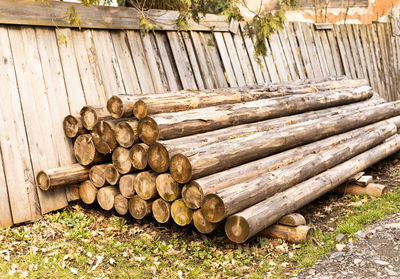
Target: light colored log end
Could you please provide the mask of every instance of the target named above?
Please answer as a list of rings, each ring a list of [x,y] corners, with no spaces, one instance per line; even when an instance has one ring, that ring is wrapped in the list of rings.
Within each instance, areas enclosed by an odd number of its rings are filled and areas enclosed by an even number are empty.
[[[109,186],[101,188],[100,188],[97,194],[97,199],[98,203],[102,209],[107,210],[111,210],[114,206],[114,204],[115,196],[119,194],[119,191],[116,186]]]
[[[281,239],[290,243],[294,243],[295,244],[305,242],[313,232],[309,226],[302,225],[294,227],[276,224],[267,228],[258,234],[269,238],[276,238]]]
[[[216,223],[222,221],[225,217],[225,210],[226,212],[225,206],[223,201],[218,195],[214,194],[209,194],[204,197],[202,207],[202,211],[204,216],[209,222]]]
[[[37,182],[40,189],[45,191],[49,190],[50,186],[50,180],[48,176],[45,172],[46,171],[40,171],[37,176]]]
[[[128,174],[123,176],[122,176],[119,181],[119,189],[121,194],[126,198],[128,198],[128,199],[133,197],[135,193],[135,189],[136,179],[137,174]]]
[[[238,215],[233,215],[229,217],[228,217],[225,224],[225,232],[228,238],[233,242],[238,243],[242,243],[246,241],[249,235],[249,225],[246,220],[246,219]]]
[[[114,201],[114,207],[118,214],[123,215],[127,214],[128,210],[128,199],[123,196],[120,194],[119,194],[115,196]]]
[[[154,173],[149,171],[139,173],[136,177],[135,182],[135,188],[137,195],[141,198],[145,200],[149,200],[157,195],[156,182],[156,176],[158,176]]]
[[[116,185],[118,182],[120,178],[120,174],[113,164],[108,164],[105,169],[105,178],[107,182],[111,185]]]
[[[160,137],[160,133],[158,125],[151,117],[146,117],[142,119],[140,119],[138,127],[138,133],[139,137],[144,143],[148,144],[152,144],[156,142]]]
[[[103,164],[99,165],[95,165],[90,168],[89,174],[89,178],[93,185],[99,188],[105,185],[106,184],[105,173],[105,169],[108,164]]]
[[[94,127],[92,132],[93,142],[97,151],[103,154],[107,154],[112,152],[118,145],[117,141],[116,141],[113,127],[108,123],[105,121],[99,121]]]
[[[79,194],[81,198],[82,201],[86,204],[93,204],[96,199],[98,189],[88,180],[80,184],[79,190]]]
[[[181,188],[180,186],[173,178],[170,173],[162,173],[164,174],[159,174],[156,179],[156,187],[157,191],[161,198],[165,200],[166,201],[171,202],[175,200],[180,197],[181,192]]]
[[[138,143],[140,144],[136,144],[131,148],[129,156],[131,162],[134,168],[138,170],[142,170],[146,168],[148,164],[148,152],[149,146],[143,143]]]
[[[152,204],[152,209],[153,215],[157,222],[162,223],[166,223],[169,221],[171,214],[170,210],[171,206],[170,203],[162,199],[156,199]]]
[[[81,110],[80,112],[82,125],[88,130],[91,131],[97,123],[98,121],[98,117],[95,108],[91,106],[84,106]]]
[[[147,107],[146,103],[142,100],[139,100],[135,102],[133,106],[133,114],[137,119],[141,119],[145,118],[148,114]]]
[[[305,225],[306,223],[304,216],[298,213],[291,213],[280,218],[280,219],[278,222],[279,224],[289,226],[295,227],[296,226]]]
[[[191,180],[192,174],[192,166],[189,160],[185,155],[181,154],[176,154],[171,158],[170,163],[170,172],[173,177],[177,182],[182,184],[186,183]]]
[[[216,223],[212,223],[206,220],[203,215],[202,213],[202,209],[198,209],[200,210],[196,210],[193,215],[193,221],[194,225],[199,232],[205,234],[211,233],[212,232],[217,228],[218,224]]]
[[[156,172],[161,173],[167,171],[169,166],[169,154],[167,150],[162,144],[159,143],[155,143],[151,145],[150,146],[148,150],[148,163],[150,167],[150,168]]]
[[[171,215],[174,221],[174,222],[180,226],[185,226],[189,225],[192,221],[193,217],[193,210],[187,207],[182,199],[180,199],[174,201],[171,206]]]
[[[67,200],[69,202],[76,201],[82,199],[80,198],[79,189],[79,185],[69,185],[65,187]]]
[[[78,136],[74,144],[74,153],[75,157],[80,164],[84,166],[91,165],[94,161],[95,163],[96,155],[96,150],[93,141],[92,136],[89,134],[86,134]]]
[[[129,211],[133,218],[138,219],[138,220],[142,219],[151,213],[151,201],[147,201],[142,199],[138,196],[135,196],[129,200]]]
[[[122,117],[124,112],[124,106],[122,101],[121,98],[115,95],[114,94],[107,102],[107,109],[110,114],[113,118],[117,119]]]
[[[115,127],[115,137],[117,141],[122,147],[129,148],[136,142],[137,142],[139,138],[137,132],[138,121],[136,120],[131,120],[127,121],[122,121],[117,123]]]
[[[119,146],[114,149],[114,150],[112,154],[112,160],[113,164],[120,174],[126,174],[133,170],[133,167],[129,158],[129,154],[130,150],[120,146]]]
[[[65,117],[63,121],[63,127],[65,134],[68,138],[75,138],[78,134],[79,130],[83,128],[83,127],[80,120],[76,116],[70,115],[69,115]]]
[[[190,181],[189,183],[185,184],[183,188],[182,189],[182,198],[187,206],[192,209],[196,209],[200,208],[203,201],[204,195],[202,190],[199,185],[196,181]]]

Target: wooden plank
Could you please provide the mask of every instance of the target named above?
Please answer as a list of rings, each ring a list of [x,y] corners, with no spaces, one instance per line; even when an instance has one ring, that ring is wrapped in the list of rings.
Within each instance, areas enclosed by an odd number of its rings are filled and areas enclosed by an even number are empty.
[[[209,70],[209,64],[207,60],[205,50],[205,46],[203,45],[198,32],[191,32],[190,35],[193,42],[193,46],[196,56],[198,60],[198,63],[201,73],[202,80],[204,81],[204,86],[207,88],[213,88],[217,87],[216,82],[217,81],[213,81],[212,77],[214,77],[214,74],[210,68]],[[185,39],[185,37],[189,34],[185,32],[183,35],[184,35],[185,43],[190,40],[190,37],[189,37]]]
[[[131,53],[136,70],[140,86],[143,93],[154,93],[155,91],[151,77],[151,75],[148,64],[146,59],[142,42],[139,32],[135,31],[127,31],[127,36],[130,48],[130,53]]]
[[[371,55],[372,59],[377,82],[379,90],[378,91],[379,94],[383,99],[385,94],[384,89],[383,81],[382,77],[383,73],[380,66],[380,58],[379,54],[377,57],[378,50],[376,50],[376,46],[377,42],[373,40],[375,39],[373,34],[375,34],[374,27],[371,23],[370,25],[367,25],[367,38],[371,52]]]
[[[356,73],[358,78],[366,78],[366,76],[364,76],[364,72],[362,68],[362,62],[364,62],[365,61],[361,61],[357,47],[353,32],[353,29],[351,24],[346,24],[345,26],[349,42],[350,46],[350,51],[351,51],[354,62]]]
[[[12,219],[10,206],[9,202],[7,185],[5,177],[5,175],[3,167],[3,161],[1,151],[1,143],[0,146],[0,212],[2,213],[0,216],[0,228],[5,228],[10,226],[14,224]],[[5,129],[0,129],[0,131]],[[3,125],[3,123],[0,124],[1,125]]]
[[[157,31],[155,35],[156,42],[159,50],[162,62],[164,67],[170,90],[175,91],[181,90],[182,88],[177,70],[169,44],[165,32],[161,32]]]
[[[321,67],[322,75],[325,77],[330,75],[329,67],[326,58],[324,49],[322,45],[320,33],[323,33],[323,31],[315,31],[315,29],[311,27],[311,32],[315,46],[320,67]]]
[[[298,46],[295,35],[294,36],[293,28],[291,24],[286,23],[284,26],[284,32],[287,36],[287,37],[290,47],[289,51],[293,54],[294,59],[296,67],[296,68],[299,78],[303,79],[307,78],[304,70],[304,66],[302,62],[299,46]]]
[[[243,72],[246,83],[246,84],[250,86],[256,84],[255,78],[251,64],[251,63],[244,45],[243,39],[240,33],[240,31],[237,35],[233,34],[233,41],[236,48],[241,67]]]
[[[233,70],[235,74],[236,80],[239,87],[241,87],[246,86],[246,82],[244,78],[244,76],[241,65],[240,64],[239,58],[237,54],[236,49],[234,45],[231,33],[225,32],[222,33],[224,39],[229,57],[232,64]]]
[[[392,89],[391,86],[391,82],[389,73],[390,71],[388,63],[389,57],[388,59],[388,54],[386,48],[386,42],[384,34],[384,30],[383,23],[376,23],[378,40],[379,44],[379,47],[381,55],[381,63],[384,75],[383,76],[386,94],[387,100],[391,101],[391,98],[390,93]]]
[[[145,54],[153,82],[154,88],[156,93],[160,93],[168,91],[168,84],[164,70],[155,41],[154,37],[152,33],[144,33],[140,33],[144,49],[145,49]]]
[[[123,31],[111,31],[111,36],[113,43],[116,55],[121,72],[123,82],[125,89],[128,94],[136,94],[136,93],[140,94],[141,90],[132,56],[129,49],[129,45],[127,41],[126,33]]]
[[[224,73],[224,69],[222,64],[220,54],[219,56],[218,50],[216,46],[216,43],[211,33],[207,32],[200,32],[200,38],[202,42],[202,44],[205,50],[207,61],[208,59],[208,64],[212,66],[212,71],[214,72],[216,79],[218,88],[223,88],[228,87],[228,85],[226,77]]]
[[[58,1],[51,1],[51,5],[46,1],[18,0],[2,0],[0,3],[0,23],[7,24],[60,27],[68,27],[75,26],[68,23],[66,15],[68,8],[73,7],[80,18],[80,27],[84,28],[99,29],[141,30],[140,24],[140,20],[142,12],[149,18],[153,20],[157,30],[180,30],[176,23],[180,13],[176,11],[150,10],[146,11],[139,11],[133,8],[97,6],[87,7],[81,4]],[[191,30],[202,31],[229,31],[229,23],[224,15],[206,14],[205,17],[201,17],[200,22],[189,21]]]
[[[290,72],[288,67],[287,62],[281,49],[281,47],[279,43],[279,39],[275,33],[271,34],[270,35],[270,36],[267,41],[268,41],[271,49],[271,53],[273,58],[281,81],[287,81],[291,80]]]
[[[340,34],[341,38],[343,42],[344,48],[346,55],[348,64],[350,69],[351,77],[353,78],[357,78],[357,75],[355,67],[355,62],[352,55],[350,43],[347,35],[347,31],[345,26],[346,25],[342,24],[340,26],[339,24]]]
[[[358,24],[352,24],[355,42],[356,44],[356,49],[358,52],[358,56],[360,60],[362,70],[363,74],[363,76],[366,80],[368,77],[368,73],[367,69],[366,60],[365,55],[364,57],[363,47],[362,43],[361,43],[359,26],[362,26]]]
[[[188,55],[192,70],[196,80],[197,85],[199,89],[212,88],[212,82],[210,82],[210,77],[208,76],[202,76],[201,71],[201,69],[198,60],[199,59],[196,55],[193,43],[188,32],[181,32],[181,35],[186,47],[186,51]]]
[[[338,41],[335,35],[333,34],[335,33],[334,29],[332,30],[328,30],[326,31],[331,51],[335,69],[336,73],[338,76],[346,74],[345,73],[344,68],[340,54]]]
[[[300,51],[303,62],[306,72],[306,77],[309,78],[315,78],[314,73],[311,64],[309,55],[307,50],[307,46],[304,38],[301,26],[299,22],[295,22],[297,23],[293,23],[293,28],[294,28],[297,39],[300,49]]]
[[[49,110],[50,106],[43,78],[43,74],[37,46],[37,42],[34,28],[9,28],[10,43],[14,59],[15,68],[20,96],[21,104],[24,116],[26,130],[29,143],[29,148],[34,172],[35,176],[39,171],[59,166],[60,160],[56,151],[55,136],[52,130],[52,115]],[[60,188],[53,191],[46,192],[38,189],[38,193],[42,214],[65,207],[68,204],[65,193],[64,188]]]
[[[315,47],[315,42],[313,39],[311,32],[311,28],[314,28],[309,24],[305,23],[301,23],[301,28],[303,32],[305,42],[306,42],[308,53],[313,70],[315,78],[321,78],[324,76],[323,75],[320,64],[318,61],[318,56],[317,51]]]
[[[352,77],[352,76],[347,55],[344,44],[340,29],[338,25],[334,25],[335,36],[337,40],[338,44],[339,52],[343,67],[344,73],[347,77]],[[330,41],[331,43],[331,39],[330,37]]]
[[[64,77],[66,89],[67,90],[69,107],[72,114],[76,114],[80,112],[81,108],[86,104],[86,100],[81,81],[78,67],[74,49],[72,41],[72,34],[70,28],[58,28],[55,30],[58,41],[58,49]],[[65,42],[58,39],[62,36],[64,36]]]
[[[221,32],[213,32],[217,47],[220,54],[223,65],[225,70],[225,74],[227,79],[230,86],[231,87],[237,87],[238,85],[232,66],[231,61],[229,57],[223,36]]]
[[[183,89],[198,89],[195,79],[193,71],[188,57],[186,52],[184,43],[179,33],[175,32],[167,32],[167,34],[171,48],[177,67],[180,77]]]
[[[328,40],[327,34],[325,30],[322,30],[318,32],[321,40],[322,47],[325,57],[328,68],[328,71],[329,75],[334,76],[340,75],[336,72],[335,64],[332,51],[331,50],[330,44]]]
[[[12,53],[7,29],[4,27],[0,27],[0,63],[1,67],[0,76],[0,81],[2,85],[2,90],[7,93],[7,98],[0,103],[0,141],[0,145],[2,160],[0,161],[3,168],[6,183],[0,182],[0,187],[2,192],[7,191],[9,203],[11,210],[14,224],[29,221],[33,221],[39,218],[41,214],[31,161],[29,154],[28,140],[25,132],[24,119],[19,96],[17,80],[15,75],[13,54]],[[7,225],[8,216],[1,220]],[[4,215],[8,214],[6,209]],[[18,28],[15,32],[20,32]]]
[[[288,36],[286,32],[285,28],[282,29],[278,29],[276,35],[279,40],[280,44],[281,45],[283,50],[283,54],[287,62],[287,65],[289,69],[291,76],[292,80],[300,79],[295,68],[295,62],[293,57],[293,53],[290,48]]]
[[[246,36],[243,30],[243,26],[241,25],[240,24],[241,32],[244,41],[245,47],[249,56],[251,64],[255,77],[257,84],[262,84],[269,81],[269,77],[267,72],[266,71],[266,67],[264,59],[262,58],[259,59],[261,66],[257,63],[256,59],[254,56],[255,51],[253,42],[249,36]],[[265,76],[267,77],[265,80]]]
[[[395,65],[394,61],[395,57],[394,49],[392,47],[392,42],[391,37],[392,39],[392,34],[389,23],[384,23],[383,27],[384,29],[384,33],[386,44],[388,63],[389,72],[389,76],[391,84],[391,89],[390,93],[391,101],[394,101],[395,99],[397,83],[396,82],[396,72]]]
[[[107,99],[114,95],[126,94],[122,79],[121,73],[111,38],[109,31],[97,30],[92,30],[92,35],[97,59],[91,63],[98,63],[98,67],[100,71]]]
[[[102,82],[101,76],[99,70],[93,62],[96,59],[95,54],[93,51],[94,48],[92,38],[92,34],[90,30],[86,30],[82,31],[72,30],[72,45],[73,45],[82,85],[84,91],[87,104],[92,105],[105,105],[107,100]]]
[[[361,49],[364,53],[363,56],[365,59],[368,77],[371,85],[375,90],[379,89],[377,87],[376,77],[377,73],[374,72],[373,62],[371,56],[371,52],[367,38],[367,26],[365,25],[361,25],[359,26],[359,30],[361,41],[361,45],[362,43]]]

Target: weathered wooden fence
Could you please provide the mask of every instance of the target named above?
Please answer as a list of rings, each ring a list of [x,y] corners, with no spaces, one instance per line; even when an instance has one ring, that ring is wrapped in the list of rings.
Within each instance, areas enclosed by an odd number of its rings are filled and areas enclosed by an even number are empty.
[[[132,11],[115,8],[93,8],[90,12],[83,10],[89,17],[82,25],[87,29],[67,28],[65,22],[65,3],[56,3],[50,7],[28,1],[21,1],[13,6],[7,1],[0,1],[0,79],[1,89],[0,114],[0,213],[0,227],[37,219],[41,214],[64,207],[69,203],[65,189],[45,193],[36,187],[35,176],[40,170],[73,163],[71,144],[65,137],[62,128],[63,116],[78,113],[83,104],[105,105],[107,98],[115,94],[137,94],[175,90],[242,86],[332,75],[345,75],[355,78],[367,78],[376,91],[389,101],[399,97],[400,37],[392,35],[391,25],[384,23],[368,25],[339,25],[327,30],[317,30],[312,24],[290,23],[268,40],[268,55],[262,59],[262,68],[255,62],[253,41],[240,31],[236,34],[229,32],[229,25],[219,17],[210,15],[190,32],[178,32],[173,24],[174,13],[155,12],[165,30],[152,32],[146,35],[138,31],[137,19]]]

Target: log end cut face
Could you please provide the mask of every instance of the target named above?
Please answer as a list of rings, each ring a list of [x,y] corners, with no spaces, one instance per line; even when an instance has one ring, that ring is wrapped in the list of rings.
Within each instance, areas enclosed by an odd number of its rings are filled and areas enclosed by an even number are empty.
[[[91,164],[94,160],[96,156],[96,149],[93,142],[92,136],[88,134],[83,134],[85,135],[79,135],[74,144],[74,153],[75,157],[80,164],[84,166]]]
[[[138,129],[138,133],[139,137],[144,143],[148,144],[152,144],[156,142],[160,137],[160,133],[158,125],[155,120],[154,120],[150,117],[145,117],[139,121]]]
[[[193,215],[193,221],[194,225],[199,232],[205,234],[211,233],[212,232],[217,228],[218,224],[216,223],[212,223],[206,220],[203,215],[201,209],[198,209]]]
[[[77,136],[79,130],[80,122],[76,117],[72,115],[69,115],[65,117],[63,121],[63,127],[65,134],[68,138],[73,138]]]
[[[186,206],[183,200],[179,199],[179,200],[174,201],[171,206],[171,215],[176,224],[180,225],[181,226],[185,226],[189,225],[192,221],[193,217],[193,210],[192,210]]]
[[[165,200],[166,201],[171,202],[175,200],[180,197],[181,191],[180,186],[173,178],[169,173],[164,173],[159,175],[158,175],[156,179],[156,185],[157,191],[161,198]]]
[[[204,197],[202,189],[196,181],[192,181],[188,183],[182,188],[182,197],[185,203],[188,207],[192,209],[196,209],[200,208]]]
[[[120,97],[114,95],[108,100],[107,105],[107,109],[112,117],[116,119],[121,118],[123,115],[124,111],[124,107],[123,102]]]
[[[140,172],[136,177],[135,183],[135,188],[137,195],[141,198],[145,200],[148,200],[152,198],[157,195],[156,184],[156,176],[154,173],[150,172]]]
[[[94,108],[90,106],[86,106],[82,108],[81,113],[80,111],[82,125],[88,130],[93,130],[94,127],[98,121],[97,113],[96,112]]]
[[[90,181],[86,181],[82,183],[81,183],[79,187],[79,194],[82,201],[86,204],[93,204],[96,199],[97,194],[98,190]]]
[[[114,206],[114,201],[115,195],[111,193],[110,189],[114,189],[111,187],[116,187],[114,186],[110,186],[106,187],[100,188],[97,194],[97,200],[101,208],[105,210],[111,210]]]
[[[169,221],[171,215],[170,212],[170,204],[162,199],[156,199],[152,204],[152,209],[153,215],[157,222],[161,223],[165,223]]]
[[[40,189],[45,191],[49,190],[50,186],[50,180],[48,176],[44,171],[40,171],[37,176],[37,182]]]
[[[215,223],[222,221],[225,217],[225,206],[223,201],[218,195],[214,194],[210,194],[205,196],[203,201],[202,208],[202,209],[204,217],[209,221]]]
[[[97,151],[103,154],[107,154],[112,152],[117,146],[117,142],[115,136],[113,128],[110,124],[104,121],[99,121],[94,127],[92,133],[93,140],[95,147]]]
[[[173,178],[179,183],[186,183],[191,179],[192,175],[192,168],[191,164],[189,160],[185,155],[181,154],[176,154],[171,158],[170,165],[170,172]]]
[[[105,178],[107,182],[111,185],[116,185],[120,178],[120,175],[118,171],[113,164],[108,164],[110,165],[107,165],[104,172],[105,174]]]
[[[245,218],[242,217],[238,215],[235,215],[228,217],[226,222],[225,225],[225,231],[228,238],[232,241],[236,243],[242,243],[246,241],[248,237],[249,233],[249,226]]]
[[[136,131],[128,122],[123,121],[118,123],[117,124],[115,128],[115,136],[117,141],[122,147],[129,148],[136,142],[138,141],[137,129]],[[138,126],[138,122],[136,121],[136,122]],[[133,121],[131,124],[134,123]]]
[[[114,199],[114,207],[118,214],[123,215],[127,214],[128,210],[128,199],[126,198],[120,194],[118,194]]]
[[[138,219],[143,219],[149,212],[148,207],[148,203],[144,200],[137,196],[135,196],[129,200],[129,211],[133,218]]]
[[[129,173],[132,169],[132,165],[131,162],[129,158],[129,149],[128,149],[121,147],[117,147],[113,152],[112,156],[112,160],[113,164],[120,174],[125,174]]]
[[[145,143],[141,143],[133,146],[130,151],[129,157],[132,164],[134,168],[138,170],[142,170],[146,168],[148,163],[148,149],[149,149],[148,145],[144,144]]]
[[[139,100],[135,102],[133,108],[133,115],[138,119],[142,119],[146,117],[148,113],[147,108],[147,107],[146,103],[142,100]]]
[[[162,144],[158,143],[154,143],[149,147],[148,152],[148,163],[151,169],[155,171],[156,172],[161,173],[167,171],[169,166],[169,154],[167,150]]]

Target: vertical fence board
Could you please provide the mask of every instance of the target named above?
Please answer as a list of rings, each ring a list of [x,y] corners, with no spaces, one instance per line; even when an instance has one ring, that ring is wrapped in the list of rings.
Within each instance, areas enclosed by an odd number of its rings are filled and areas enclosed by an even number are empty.
[[[310,27],[312,35],[316,50],[319,63],[321,69],[322,75],[323,76],[325,77],[330,75],[329,69],[327,62],[326,55],[325,57],[325,52],[322,45],[320,33],[322,33],[325,31],[316,31],[312,25]]]
[[[362,25],[359,27],[359,31],[361,40],[361,51],[364,51],[363,57],[365,58],[366,68],[369,80],[372,87],[373,87],[376,91],[378,86],[376,80],[376,74],[378,74],[374,72],[373,62],[371,56],[371,51],[369,47],[367,36],[367,26]]]
[[[304,66],[302,62],[300,50],[298,45],[296,39],[295,35],[293,31],[293,26],[290,24],[285,24],[284,28],[284,32],[286,35],[290,46],[289,50],[293,55],[296,67],[296,68],[299,78],[303,79],[307,78],[304,70]]]
[[[191,66],[197,85],[198,89],[202,90],[206,88],[212,88],[212,82],[208,82],[211,78],[208,76],[202,76],[201,70],[201,66],[200,66],[198,61],[199,57],[197,56],[196,58],[195,47],[192,42],[192,40],[189,33],[187,32],[181,32],[181,35],[183,40],[186,47],[186,51],[188,55]],[[207,82],[205,80],[203,79],[207,79]]]
[[[309,54],[308,56],[307,46],[303,36],[302,29],[300,23],[293,23],[293,25],[297,39],[300,49],[300,51],[303,62],[306,72],[307,79],[308,78],[315,78],[314,73],[311,64]]]
[[[347,24],[346,26],[345,24],[345,32],[347,33],[347,37],[349,42],[351,56],[353,57],[354,65],[354,66],[356,73],[357,78],[364,78],[364,73],[363,71],[361,62],[358,51],[353,32],[352,26],[351,24]]]
[[[224,73],[224,70],[218,50],[216,46],[216,42],[213,37],[211,33],[207,32],[203,32],[199,34],[203,45],[206,51],[208,62],[212,67],[215,71],[214,73],[217,81],[217,87],[219,88],[226,87],[228,86],[227,79]]]
[[[263,68],[264,68],[264,73],[263,72],[262,69],[256,60],[254,56],[255,52],[254,45],[250,37],[244,34],[242,25],[240,25],[241,29],[241,33],[243,37],[245,48],[250,59],[251,64],[255,77],[257,84],[262,84],[269,81],[268,73],[266,73],[265,68],[266,70],[265,62],[260,56],[259,60]],[[264,74],[265,72],[268,78],[264,79]]]
[[[361,36],[359,26],[358,24],[353,24],[352,27],[353,30],[356,47],[356,51],[358,52],[358,56],[360,60],[361,69],[363,74],[363,78],[368,79],[368,74],[365,55],[364,55],[363,51],[363,47],[361,43]]]
[[[7,186],[5,175],[3,167],[3,162],[1,150],[1,143],[0,145],[0,212],[2,213],[0,216],[0,228],[5,228],[10,226],[14,224],[13,223],[9,201]],[[0,128],[0,131],[4,130]],[[1,125],[3,125],[3,123],[0,124]]]
[[[236,79],[238,86],[242,87],[247,85],[244,76],[237,52],[235,46],[233,42],[232,36],[230,32],[223,32],[222,34],[224,39],[229,57],[232,64],[234,74],[235,74]]]
[[[339,48],[339,43],[335,35],[335,29],[331,30],[326,30],[326,32],[328,39],[329,44],[331,51],[335,69],[337,75],[345,75],[345,72],[344,67],[345,62],[342,62],[341,59]],[[348,68],[347,61],[346,63],[346,67]]]
[[[295,80],[299,78],[299,76],[295,68],[296,64],[294,60],[293,53],[290,48],[289,42],[288,40],[288,36],[285,28],[277,30],[277,36],[282,47],[284,56],[285,56],[290,73],[291,76],[293,80]]]
[[[253,85],[257,82],[255,82],[255,78],[251,65],[251,63],[246,50],[244,46],[244,43],[241,34],[232,34],[233,38],[234,44],[236,48],[238,56],[243,72],[245,80],[247,85]]]
[[[205,49],[201,42],[199,33],[197,32],[191,32],[190,34],[193,42],[193,47],[198,60],[198,62],[199,68],[201,72],[201,76],[204,82],[204,86],[209,89],[210,88],[214,88],[214,83],[212,78],[213,76],[212,71],[208,62],[206,58]],[[184,40],[186,41],[190,41],[190,37],[188,33],[185,33],[185,37],[188,37]]]
[[[319,32],[320,37],[323,50],[322,48],[322,50],[324,53],[328,69],[328,74],[332,76],[340,75],[336,70],[335,62],[334,61],[333,52],[331,49],[330,43],[329,43],[327,35],[326,30],[323,30]]]
[[[238,85],[233,69],[231,61],[229,57],[223,36],[221,32],[215,32],[214,35],[215,40],[221,57],[227,79],[231,87],[237,87]]]

